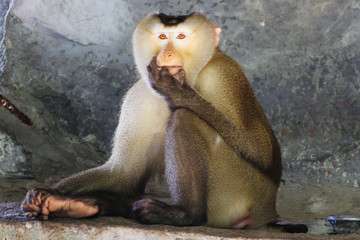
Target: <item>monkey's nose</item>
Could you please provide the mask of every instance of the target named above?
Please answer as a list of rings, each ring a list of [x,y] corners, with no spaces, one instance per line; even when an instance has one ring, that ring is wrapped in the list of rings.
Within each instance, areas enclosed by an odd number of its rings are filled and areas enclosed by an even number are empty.
[[[167,52],[164,52],[163,56],[166,58],[172,57],[173,53],[169,51],[165,51]]]

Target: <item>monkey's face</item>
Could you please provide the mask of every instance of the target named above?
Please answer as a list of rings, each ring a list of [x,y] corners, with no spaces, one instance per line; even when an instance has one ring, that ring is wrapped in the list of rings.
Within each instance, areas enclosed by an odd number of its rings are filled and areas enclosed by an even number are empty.
[[[143,79],[147,79],[147,74],[146,67],[155,55],[158,67],[167,67],[171,74],[175,75],[180,69],[184,69],[187,77],[187,81],[192,84],[197,75],[211,58],[218,43],[217,39],[221,31],[216,31],[209,21],[202,15],[197,13],[186,16],[169,16],[162,14],[151,15],[144,18],[138,25],[134,33],[133,40],[133,44],[135,60],[139,71]]]
[[[184,58],[186,54],[188,54],[185,47],[191,43],[192,32],[177,31],[180,29],[175,29],[161,28],[159,32],[154,32],[153,40],[160,50],[161,51],[157,54],[156,61],[157,65],[159,68],[163,67],[167,67],[171,75],[175,75],[180,69],[184,67]]]

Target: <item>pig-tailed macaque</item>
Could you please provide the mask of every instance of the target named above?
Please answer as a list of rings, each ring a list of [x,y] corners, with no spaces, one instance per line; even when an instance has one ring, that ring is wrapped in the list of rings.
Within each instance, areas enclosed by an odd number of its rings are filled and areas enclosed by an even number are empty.
[[[135,61],[142,78],[129,91],[124,98],[118,126],[115,133],[112,153],[110,158],[104,165],[70,176],[48,189],[35,188],[28,192],[22,207],[29,217],[35,216],[44,219],[51,217],[67,217],[80,218],[98,215],[107,215],[132,217],[143,223],[152,224],[166,224],[178,226],[203,225],[220,228],[249,229],[273,229],[290,232],[307,232],[307,226],[299,224],[281,225],[277,223],[276,197],[281,177],[282,168],[280,148],[272,129],[241,68],[236,62],[219,50],[221,28],[213,25],[200,12],[181,16],[169,16],[161,13],[146,16],[136,27],[133,37],[133,46]],[[170,201],[163,201],[148,194],[148,183],[162,175],[170,194]]]

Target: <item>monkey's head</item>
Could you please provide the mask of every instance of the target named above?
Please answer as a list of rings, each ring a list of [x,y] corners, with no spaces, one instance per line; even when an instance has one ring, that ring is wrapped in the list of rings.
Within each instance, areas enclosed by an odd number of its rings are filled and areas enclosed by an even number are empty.
[[[141,20],[135,30],[133,37],[133,47],[135,62],[143,79],[147,79],[148,75],[146,68],[154,56],[156,56],[158,67],[167,67],[172,75],[175,75],[180,68],[184,69],[186,74],[188,83],[191,85],[198,74],[211,58],[220,41],[221,27],[213,26],[205,16],[197,12],[188,15],[174,16],[169,16],[162,13],[149,15]]]

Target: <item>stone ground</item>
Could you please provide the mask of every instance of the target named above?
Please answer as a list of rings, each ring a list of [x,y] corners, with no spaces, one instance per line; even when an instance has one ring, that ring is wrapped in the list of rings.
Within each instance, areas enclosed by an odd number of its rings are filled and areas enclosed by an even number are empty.
[[[205,227],[176,227],[161,225],[143,225],[128,219],[117,217],[99,217],[91,219],[74,220],[70,219],[55,219],[48,221],[40,221],[33,219],[26,219],[19,207],[27,188],[37,185],[36,181],[28,180],[0,180],[0,239],[117,239],[360,239],[360,234],[331,234],[332,228],[324,222],[328,215],[343,216],[360,216],[360,189],[356,188],[337,186],[311,185],[301,184],[297,185],[291,184],[286,184],[280,187],[278,198],[278,211],[282,218],[304,223],[309,226],[309,234],[300,234],[268,233],[260,231],[247,231],[216,229]]]

